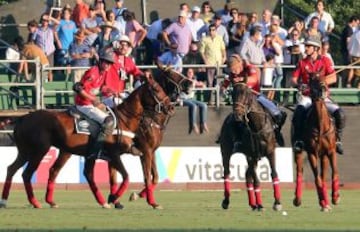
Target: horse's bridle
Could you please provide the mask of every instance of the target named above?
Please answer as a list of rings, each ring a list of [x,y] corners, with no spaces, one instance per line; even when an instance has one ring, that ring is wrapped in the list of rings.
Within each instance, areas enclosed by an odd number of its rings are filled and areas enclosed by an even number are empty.
[[[155,106],[153,110],[157,113],[163,113],[167,115],[173,115],[174,113],[174,107],[171,103],[167,104],[166,101],[171,102],[169,97],[165,94],[163,95],[165,95],[161,100],[159,96],[157,96],[155,89],[159,87],[159,83],[155,82],[151,85],[151,88],[149,85],[149,90],[157,104]]]

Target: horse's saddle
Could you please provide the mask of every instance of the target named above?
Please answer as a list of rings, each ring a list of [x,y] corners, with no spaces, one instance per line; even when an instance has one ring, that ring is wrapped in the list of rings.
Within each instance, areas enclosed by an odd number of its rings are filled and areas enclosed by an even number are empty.
[[[76,133],[80,134],[93,135],[97,135],[101,128],[101,125],[97,122],[91,119],[86,115],[78,110],[75,106],[73,106],[68,109],[68,113],[74,118],[75,130]],[[115,123],[114,124],[114,130],[116,126],[116,119],[115,115],[112,109],[108,107],[107,108],[107,113],[111,116],[113,117]]]

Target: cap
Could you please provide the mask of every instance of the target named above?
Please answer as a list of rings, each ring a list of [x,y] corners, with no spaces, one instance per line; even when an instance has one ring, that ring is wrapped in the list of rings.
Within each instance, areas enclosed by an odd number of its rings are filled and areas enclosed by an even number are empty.
[[[178,16],[181,17],[187,17],[187,15],[185,11],[180,11]]]
[[[127,42],[129,45],[130,47],[132,45],[130,40],[128,36],[126,35],[122,35],[119,40],[119,42]]]
[[[199,6],[195,6],[192,8],[192,12],[196,12],[200,13],[201,11],[200,7]]]
[[[306,39],[304,43],[304,45],[308,45],[318,47],[320,48],[321,46],[321,42],[319,38],[315,37],[310,37]]]

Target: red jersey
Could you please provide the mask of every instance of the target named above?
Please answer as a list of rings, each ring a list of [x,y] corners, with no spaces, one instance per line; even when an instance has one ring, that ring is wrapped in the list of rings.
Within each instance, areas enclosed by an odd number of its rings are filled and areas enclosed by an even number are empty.
[[[85,72],[85,73],[81,79],[80,82],[82,84],[83,88],[84,91],[93,96],[95,96],[99,93],[101,88],[103,85],[106,73],[107,72],[105,72],[101,74],[100,73],[98,66],[94,66]],[[76,94],[75,99],[75,104],[78,105],[92,105],[92,101],[86,98],[83,98],[80,94]]]
[[[296,79],[301,78],[301,83],[309,85],[309,81],[310,73],[315,73],[320,72],[321,77],[322,76],[326,76],[330,74],[334,73],[334,69],[329,58],[325,56],[319,55],[316,60],[312,61],[310,57],[307,57],[299,61],[299,62],[296,69],[293,73],[293,77],[298,78]],[[307,89],[302,93],[305,95],[309,95],[309,89]]]
[[[133,61],[132,58],[124,56],[120,56],[114,53],[114,58],[115,62],[109,70],[108,72],[109,72],[105,79],[104,87],[102,91],[102,95],[105,97],[109,97],[114,93],[120,93],[124,91],[125,87],[125,76],[132,75],[136,78],[137,76],[144,74],[137,67]]]
[[[260,91],[260,81],[258,77],[256,69],[251,65],[250,65],[246,67],[240,74],[236,75],[232,73],[229,75],[229,79],[225,79],[223,85],[226,88],[230,83],[234,84],[238,82],[243,80],[243,78],[247,77],[247,83],[246,83],[248,87],[258,92]],[[237,76],[240,80],[236,80]]]

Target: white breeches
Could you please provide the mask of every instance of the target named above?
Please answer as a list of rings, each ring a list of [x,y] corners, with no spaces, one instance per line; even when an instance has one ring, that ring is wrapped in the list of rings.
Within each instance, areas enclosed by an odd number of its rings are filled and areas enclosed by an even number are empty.
[[[100,124],[104,124],[103,123],[105,119],[108,115],[106,112],[104,112],[98,108],[92,105],[86,105],[84,106],[76,105],[76,108],[81,112],[88,116],[90,118],[100,123]]]
[[[311,98],[308,96],[303,96],[303,95],[298,98],[298,105],[300,105],[307,109],[311,106],[312,102]],[[326,106],[329,112],[332,114],[337,110],[339,109],[339,106],[336,104],[332,102],[330,98],[326,98],[325,101]]]

